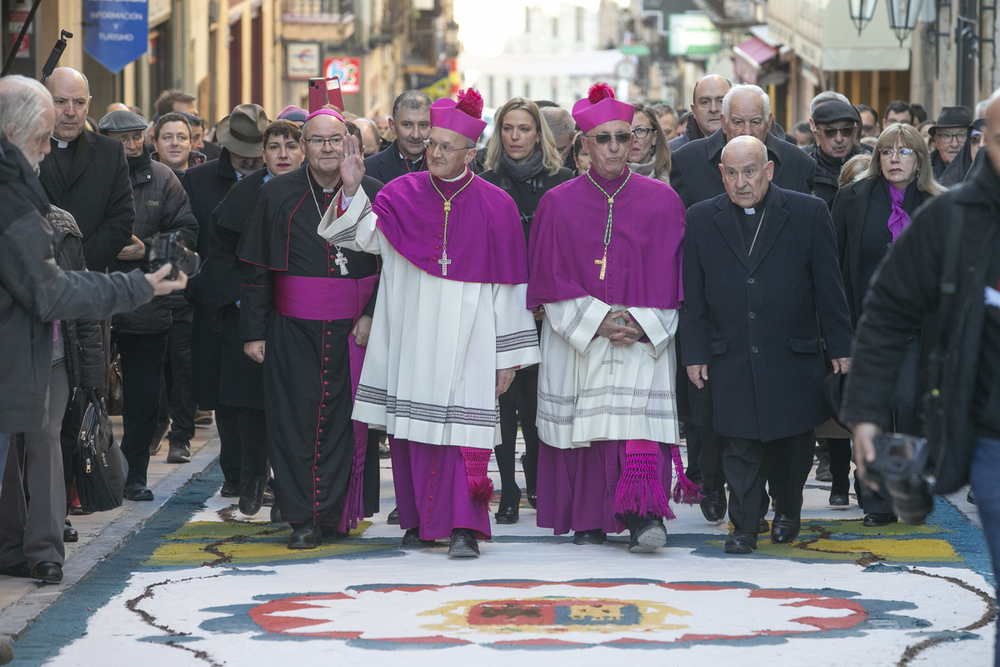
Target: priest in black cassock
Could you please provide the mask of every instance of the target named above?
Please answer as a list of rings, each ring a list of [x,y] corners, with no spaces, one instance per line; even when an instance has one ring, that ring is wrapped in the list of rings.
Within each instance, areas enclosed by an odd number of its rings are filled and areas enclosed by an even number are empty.
[[[339,206],[346,123],[337,111],[323,109],[310,115],[302,129],[301,145],[307,165],[264,183],[237,250],[245,265],[240,307],[241,333],[248,357],[263,364],[268,454],[274,473],[276,498],[282,518],[293,527],[288,548],[309,549],[319,546],[323,536],[343,535],[362,517],[362,479],[368,428],[351,420],[352,402],[370,327],[379,266],[378,257],[329,244],[315,232],[328,206]],[[367,176],[361,184],[369,198],[374,198],[382,183]]]

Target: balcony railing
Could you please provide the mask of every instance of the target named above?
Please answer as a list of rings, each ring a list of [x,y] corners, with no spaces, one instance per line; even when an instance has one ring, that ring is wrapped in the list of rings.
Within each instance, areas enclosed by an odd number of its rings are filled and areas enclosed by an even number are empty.
[[[347,23],[353,21],[353,0],[284,0],[282,18],[284,22],[299,23]]]

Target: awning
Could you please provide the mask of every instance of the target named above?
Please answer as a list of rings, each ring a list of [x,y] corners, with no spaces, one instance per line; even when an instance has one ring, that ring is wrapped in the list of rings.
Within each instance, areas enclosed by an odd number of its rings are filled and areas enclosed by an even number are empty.
[[[768,45],[757,37],[752,37],[745,42],[733,47],[735,72],[740,79],[746,83],[757,84],[757,76],[764,63],[778,56],[778,49]]]

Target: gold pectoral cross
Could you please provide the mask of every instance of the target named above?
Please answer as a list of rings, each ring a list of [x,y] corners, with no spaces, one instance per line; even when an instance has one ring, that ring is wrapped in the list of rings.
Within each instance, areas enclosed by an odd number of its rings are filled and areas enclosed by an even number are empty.
[[[607,255],[605,250],[603,258],[599,260],[595,260],[595,264],[601,266],[599,277],[600,280],[604,280],[605,276],[607,261]]]

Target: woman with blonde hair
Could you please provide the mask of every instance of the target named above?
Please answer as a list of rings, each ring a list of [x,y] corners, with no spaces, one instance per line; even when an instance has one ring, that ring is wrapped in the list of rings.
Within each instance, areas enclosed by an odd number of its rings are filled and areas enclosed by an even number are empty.
[[[928,147],[917,129],[907,124],[891,124],[880,135],[868,166],[856,180],[840,188],[833,205],[832,211],[846,296],[848,300],[853,326],[857,326],[871,279],[885,255],[909,224],[911,216],[924,201],[947,190],[935,180]],[[918,433],[917,368],[919,332],[914,330],[909,351],[896,388],[895,407],[892,418],[897,433]],[[849,440],[831,441],[831,470],[833,477],[830,504],[847,505],[850,452]],[[865,514],[863,525],[871,527],[883,526],[897,520],[890,501],[884,495],[861,485],[860,503]]]
[[[631,126],[633,138],[628,158],[628,165],[631,171],[638,174],[651,177],[669,184],[670,160],[670,151],[652,108],[646,104],[639,103],[634,105],[635,110]]]
[[[493,133],[488,144],[483,179],[499,187],[509,194],[517,206],[527,241],[532,220],[542,195],[552,188],[573,178],[572,172],[563,167],[553,137],[536,104],[524,98],[515,98],[508,101],[497,113]],[[538,438],[536,426],[538,365],[534,365],[517,371],[509,390],[500,396],[501,443],[495,449],[501,480],[501,499],[495,517],[497,524],[510,524],[518,522],[521,492],[514,475],[514,455],[519,417],[527,451],[523,465],[529,503],[534,507],[538,446]],[[540,312],[536,317],[536,325],[540,328]]]

